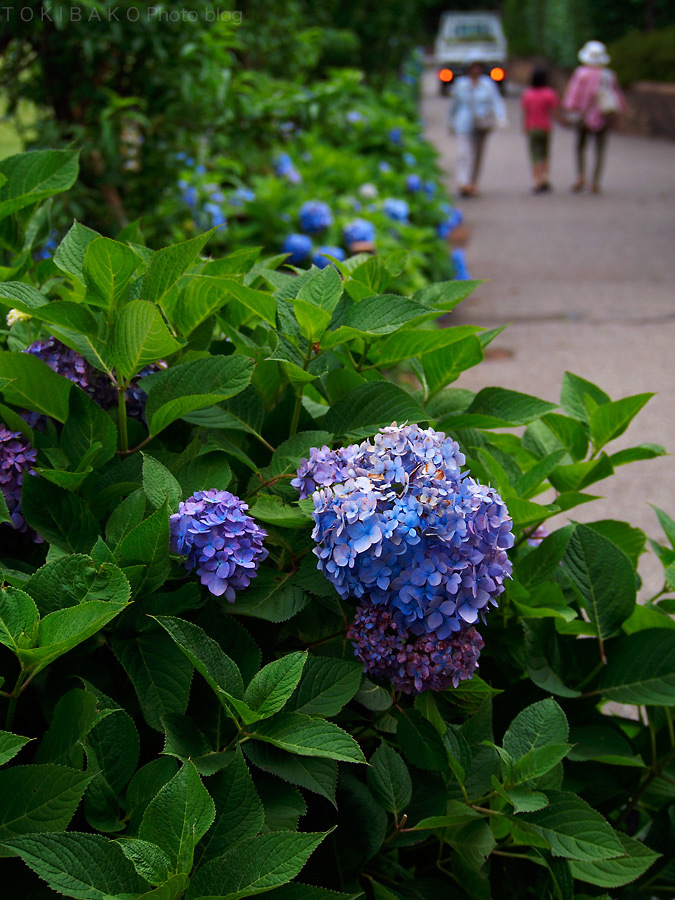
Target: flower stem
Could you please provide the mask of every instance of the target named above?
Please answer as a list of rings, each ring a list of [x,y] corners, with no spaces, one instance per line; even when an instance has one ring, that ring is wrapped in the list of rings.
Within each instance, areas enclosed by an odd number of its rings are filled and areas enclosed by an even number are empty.
[[[126,406],[125,390],[124,386],[118,384],[117,396],[118,400],[118,417],[119,435],[120,449],[122,453],[128,453],[128,447],[127,417]]]
[[[5,729],[9,730],[12,724],[19,695],[20,695],[24,672],[23,667],[20,672],[10,697],[5,720]]]

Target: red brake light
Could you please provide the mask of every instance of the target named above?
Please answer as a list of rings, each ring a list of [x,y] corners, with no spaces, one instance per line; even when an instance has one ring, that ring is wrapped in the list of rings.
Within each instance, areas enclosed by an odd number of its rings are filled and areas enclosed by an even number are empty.
[[[439,71],[439,78],[442,82],[447,83],[451,82],[454,76],[452,70],[448,68],[444,68]]]
[[[504,80],[506,76],[505,70],[500,67],[494,67],[490,73],[490,77],[496,82],[500,82]]]

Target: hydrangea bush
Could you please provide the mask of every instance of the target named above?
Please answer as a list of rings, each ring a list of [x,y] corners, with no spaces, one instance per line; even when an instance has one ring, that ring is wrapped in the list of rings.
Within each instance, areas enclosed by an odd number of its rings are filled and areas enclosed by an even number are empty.
[[[42,202],[77,178],[75,152],[41,151],[0,161],[0,209],[5,235],[0,302],[0,516],[0,852],[8,897],[98,900],[234,900],[264,893],[286,900],[366,900],[667,898],[675,886],[672,857],[675,680],[675,521],[658,509],[664,539],[651,545],[664,566],[664,590],[638,605],[638,561],[646,546],[646,534],[617,518],[575,523],[575,508],[594,501],[595,486],[621,465],[646,462],[664,449],[622,437],[650,394],[614,399],[579,375],[566,373],[559,398],[543,399],[495,385],[468,392],[460,379],[499,332],[465,324],[437,327],[476,284],[445,279],[407,294],[393,289],[407,263],[400,249],[342,259],[322,233],[320,250],[335,261],[301,270],[246,246],[219,256],[212,230],[170,246],[147,248],[136,225],[111,240],[75,222],[49,258],[33,262],[33,251],[47,233]],[[405,126],[384,142],[405,146]]]

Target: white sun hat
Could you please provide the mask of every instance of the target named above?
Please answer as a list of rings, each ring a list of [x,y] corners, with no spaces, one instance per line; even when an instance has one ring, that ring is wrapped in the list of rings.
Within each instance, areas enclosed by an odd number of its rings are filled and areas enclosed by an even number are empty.
[[[582,47],[578,54],[578,58],[582,64],[592,66],[605,66],[609,64],[610,58],[604,43],[594,40],[590,40]]]

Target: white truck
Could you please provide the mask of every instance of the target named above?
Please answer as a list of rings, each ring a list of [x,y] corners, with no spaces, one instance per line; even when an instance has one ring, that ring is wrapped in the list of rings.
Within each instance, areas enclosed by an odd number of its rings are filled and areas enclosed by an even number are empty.
[[[479,55],[483,58],[486,73],[496,82],[503,94],[507,76],[507,46],[500,15],[493,12],[444,12],[441,16],[438,34],[435,42],[434,59],[441,94],[447,94],[454,79],[467,72],[467,61]]]

